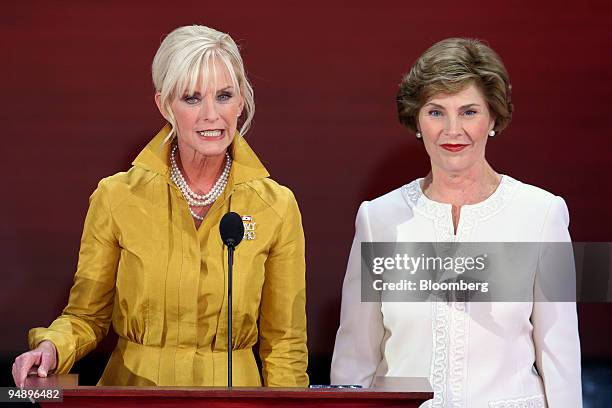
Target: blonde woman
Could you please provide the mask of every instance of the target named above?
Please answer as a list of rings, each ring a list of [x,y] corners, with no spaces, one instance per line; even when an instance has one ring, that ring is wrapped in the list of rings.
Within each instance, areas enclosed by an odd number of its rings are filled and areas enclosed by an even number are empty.
[[[360,288],[360,242],[569,242],[568,211],[563,198],[496,172],[486,159],[486,144],[509,124],[512,112],[508,74],[499,56],[485,44],[476,40],[452,38],[436,43],[420,57],[402,81],[397,101],[400,121],[421,140],[430,159],[431,169],[427,175],[383,196],[362,204],[357,215],[355,237],[343,286],[341,320],[336,339],[331,371],[332,383],[356,383],[368,387],[376,376],[430,378],[435,397],[425,405],[432,408],[496,408],[523,407],[576,408],[581,406],[580,351],[575,302],[500,302],[362,303]]]
[[[227,347],[227,267],[219,231],[220,218],[230,210],[242,215],[250,226],[250,232],[235,253],[233,312],[233,384],[245,386],[265,386],[307,386],[304,239],[299,209],[291,191],[273,181],[244,138],[254,115],[253,91],[247,79],[238,47],[229,35],[204,26],[178,27],[163,40],[152,63],[156,105],[168,124],[150,141],[128,170],[103,179],[91,197],[84,228],[75,280],[65,310],[48,328],[35,328],[28,333],[31,350],[17,357],[12,369],[15,383],[21,387],[29,370],[34,369],[40,377],[52,372],[66,373],[105,336],[111,323],[119,339],[98,385],[227,385]],[[260,375],[252,348],[258,341],[263,370]]]

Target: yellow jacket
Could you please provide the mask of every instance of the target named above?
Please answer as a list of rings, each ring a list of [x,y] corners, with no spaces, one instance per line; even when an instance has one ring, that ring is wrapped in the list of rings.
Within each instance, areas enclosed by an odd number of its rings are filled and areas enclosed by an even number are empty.
[[[298,206],[291,191],[268,178],[268,173],[244,139],[237,137],[232,145],[233,162],[227,186],[197,230],[184,199],[169,177],[169,145],[161,143],[170,129],[166,125],[136,158],[131,169],[102,180],[91,197],[81,242],[78,265],[68,303],[62,314],[47,328],[33,328],[29,334],[29,346],[34,349],[42,340],[50,340],[56,345],[58,353],[58,373],[67,373],[76,361],[94,348],[107,332],[111,320],[119,339],[98,385],[191,385],[224,386],[227,380],[227,253],[221,241],[218,227],[221,217],[230,210],[251,218],[251,239],[245,239],[236,249],[234,262],[233,323],[233,384],[239,386],[262,385],[252,349],[258,340],[263,369],[264,384],[268,386],[307,386],[304,238]]]

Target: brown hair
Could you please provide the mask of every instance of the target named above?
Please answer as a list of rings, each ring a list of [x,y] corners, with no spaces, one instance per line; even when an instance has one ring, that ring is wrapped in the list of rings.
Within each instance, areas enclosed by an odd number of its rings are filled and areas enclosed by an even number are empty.
[[[513,106],[511,102],[511,87],[507,71],[500,58],[491,48],[477,39],[449,38],[435,44],[423,53],[402,80],[397,97],[397,102],[399,121],[409,129],[416,132],[418,128],[417,118],[419,111],[429,98],[438,93],[453,94],[459,92],[472,82],[480,89],[488,103],[490,111],[496,119],[494,129],[498,132],[502,131],[511,121]]]

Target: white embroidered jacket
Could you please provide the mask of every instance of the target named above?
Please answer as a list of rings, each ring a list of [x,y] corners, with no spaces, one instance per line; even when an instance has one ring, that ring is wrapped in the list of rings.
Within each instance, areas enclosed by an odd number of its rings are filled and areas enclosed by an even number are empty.
[[[435,397],[423,406],[434,408],[503,408],[543,407],[554,408],[582,408],[580,350],[575,302],[519,303],[503,302],[491,303],[397,302],[361,303],[360,258],[360,242],[437,242],[460,241],[485,242],[570,242],[568,230],[569,216],[564,200],[536,187],[522,183],[505,175],[500,184],[493,194],[482,203],[462,206],[456,236],[452,222],[451,205],[431,201],[422,192],[419,179],[372,201],[362,203],[357,215],[355,236],[343,285],[340,326],[337,334],[331,370],[332,384],[360,384],[368,388],[375,376],[412,377],[429,377]]]

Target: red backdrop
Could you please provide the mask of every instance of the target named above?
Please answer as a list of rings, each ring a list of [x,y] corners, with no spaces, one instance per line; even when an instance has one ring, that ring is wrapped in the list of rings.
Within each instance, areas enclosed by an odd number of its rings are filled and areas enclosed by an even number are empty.
[[[231,34],[242,46],[243,56],[255,90],[257,112],[249,140],[275,179],[293,189],[301,207],[307,239],[309,346],[313,355],[330,355],[337,327],[341,286],[358,204],[428,173],[428,160],[422,145],[397,122],[395,97],[401,76],[427,47],[444,37],[463,36],[485,39],[503,57],[511,76],[516,113],[510,127],[488,146],[488,159],[497,170],[565,197],[571,213],[571,233],[575,240],[610,241],[612,236],[609,210],[612,197],[609,156],[612,144],[609,95],[612,87],[609,0],[562,3],[555,1],[479,2],[320,2],[162,2],[18,2],[3,6],[0,21],[2,44],[2,161],[3,186],[1,238],[4,282],[0,287],[0,310],[4,311],[0,350],[5,356],[25,349],[27,328],[49,323],[65,304],[75,268],[80,234],[89,196],[100,178],[124,169],[164,122],[154,106],[149,65],[163,35],[180,25],[196,23],[209,25]],[[610,323],[611,306],[579,305],[583,354],[588,357],[612,356],[608,338],[599,330]]]

